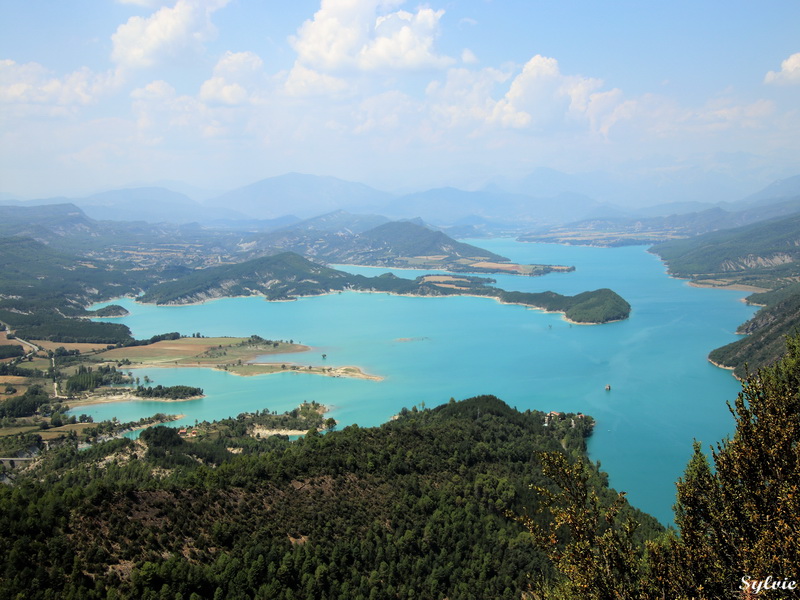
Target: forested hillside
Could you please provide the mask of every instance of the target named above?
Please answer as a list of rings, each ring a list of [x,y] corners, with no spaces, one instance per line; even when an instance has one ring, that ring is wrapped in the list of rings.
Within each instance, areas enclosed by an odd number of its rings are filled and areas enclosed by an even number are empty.
[[[771,291],[755,293],[747,298],[748,303],[765,306],[751,319],[736,331],[747,336],[711,352],[709,358],[716,364],[733,369],[737,377],[745,377],[746,366],[752,371],[775,362],[785,351],[784,337],[800,332],[800,285],[796,284],[800,277],[800,214],[734,229],[655,245],[651,250],[665,260],[672,274],[712,285],[752,285]]]
[[[565,414],[547,418],[540,412],[518,413],[497,399],[485,396],[426,410],[404,410],[398,418],[378,428],[350,427],[323,435],[312,432],[296,443],[275,437],[263,439],[248,436],[246,415],[214,434],[187,441],[170,428],[155,428],[142,435],[142,441],[117,440],[80,452],[68,445],[49,455],[11,487],[0,487],[0,584],[4,598],[24,593],[27,598],[64,597],[117,598],[255,598],[516,598],[531,585],[538,586],[555,574],[549,561],[512,514],[536,510],[539,500],[531,485],[555,489],[542,474],[539,451],[585,461],[585,439],[593,424],[588,416]],[[589,463],[591,494],[609,507],[617,496]],[[663,530],[654,520],[625,505],[620,510],[640,523],[639,542]]]
[[[0,321],[9,325],[22,339],[46,339],[65,342],[83,341],[111,343],[120,343],[131,339],[128,328],[118,324],[92,322],[75,318],[88,315],[84,307],[99,300],[132,293],[141,281],[141,274],[133,274],[121,268],[96,260],[83,259],[56,251],[39,242],[25,238],[7,237],[0,240]]]
[[[795,281],[792,279],[800,275],[800,213],[790,216],[733,229],[711,233],[683,240],[677,240],[657,244],[650,249],[667,262],[671,274],[682,277],[727,283],[747,284],[772,289]]]
[[[748,301],[754,303],[767,302],[766,306],[758,311],[756,315],[738,328],[737,332],[746,336],[737,341],[712,351],[708,357],[715,363],[733,369],[736,376],[742,378],[746,376],[747,370],[754,372],[759,368],[773,363],[786,351],[785,336],[800,334],[800,283],[768,293],[754,294],[748,297]]]

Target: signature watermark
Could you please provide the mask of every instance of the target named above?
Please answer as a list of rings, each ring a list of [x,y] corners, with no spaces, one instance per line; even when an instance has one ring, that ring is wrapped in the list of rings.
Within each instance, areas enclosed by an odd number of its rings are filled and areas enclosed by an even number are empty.
[[[770,575],[763,579],[755,579],[748,576],[742,576],[740,589],[746,594],[756,595],[764,591],[772,590],[793,591],[798,589],[798,582],[788,578],[777,578]]]

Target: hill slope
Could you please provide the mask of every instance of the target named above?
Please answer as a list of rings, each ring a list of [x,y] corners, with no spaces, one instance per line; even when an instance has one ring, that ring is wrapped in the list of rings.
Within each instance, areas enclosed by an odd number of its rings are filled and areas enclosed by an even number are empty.
[[[363,233],[362,238],[383,246],[396,257],[412,257],[445,255],[451,260],[466,258],[475,260],[508,261],[503,257],[478,247],[456,241],[440,231],[435,231],[407,221],[395,221],[380,225]]]
[[[714,232],[688,239],[665,242],[653,246],[652,251],[666,261],[672,274],[681,277],[728,283],[748,284],[771,289],[793,282],[795,277],[800,276],[800,214],[792,215],[729,230]]]
[[[0,239],[0,320],[16,330],[16,334],[23,339],[47,339],[66,342],[81,341],[116,343],[131,340],[128,327],[117,324],[91,322],[68,317],[89,316],[84,306],[106,298],[133,293],[139,281],[124,269],[114,268],[101,261],[82,259],[62,253],[31,239],[13,237]]]
[[[329,177],[291,173],[285,175],[268,178],[221,195],[206,202],[207,206],[230,208],[254,218],[272,218],[291,213],[303,218],[308,218],[340,209],[351,210],[383,203],[392,197],[390,194],[376,190],[366,185]]]
[[[733,369],[735,377],[744,378],[748,372],[754,372],[759,368],[774,364],[786,351],[786,337],[800,334],[800,284],[796,284],[765,294],[754,294],[747,298],[753,304],[766,297],[772,298],[767,305],[756,313],[756,315],[738,328],[737,332],[746,336],[732,343],[714,350],[710,353],[709,358],[714,363],[724,367]]]
[[[390,598],[519,598],[531,581],[543,584],[553,570],[521,525],[505,511],[535,511],[541,501],[530,485],[552,486],[543,474],[537,452],[550,452],[574,458],[585,456],[584,438],[591,430],[591,418],[566,414],[545,424],[544,412],[516,412],[494,397],[484,396],[427,410],[403,410],[398,419],[376,428],[349,427],[322,436],[313,432],[294,443],[274,437],[259,440],[246,434],[252,415],[197,427],[201,434],[194,440],[182,440],[174,429],[156,428],[143,434],[142,441],[119,440],[81,452],[68,446],[46,458],[29,476],[18,478],[14,490],[0,485],[0,567],[0,595],[11,598],[23,590],[27,598],[44,598],[55,591],[64,597],[105,598],[109,588],[123,598],[155,595],[209,598],[367,598],[376,596]],[[621,512],[640,523],[638,540],[654,536],[663,529],[653,520],[625,504]],[[604,507],[617,497],[591,463],[591,489]]]
[[[800,215],[793,215],[735,229],[711,233],[695,238],[658,244],[651,249],[666,261],[672,274],[713,285],[753,285],[774,291],[754,294],[747,298],[749,303],[765,305],[751,320],[739,327],[738,332],[748,336],[713,351],[708,357],[716,364],[733,369],[737,377],[745,377],[745,364],[751,371],[775,362],[785,351],[785,337],[800,331],[800,287],[796,282],[800,274]]]

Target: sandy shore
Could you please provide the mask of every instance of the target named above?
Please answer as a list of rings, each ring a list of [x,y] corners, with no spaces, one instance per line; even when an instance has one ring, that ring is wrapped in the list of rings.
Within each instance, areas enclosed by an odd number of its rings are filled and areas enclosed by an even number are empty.
[[[258,427],[255,427],[252,431],[250,435],[254,437],[259,436],[262,438],[275,435],[296,436],[305,436],[309,431],[301,430],[279,429],[270,429]]]
[[[184,402],[203,398],[206,396],[197,396],[181,399],[145,398],[137,396],[132,393],[126,393],[107,394],[100,394],[77,400],[73,399],[66,399],[67,404],[69,405],[71,410],[87,406],[110,403],[132,401],[152,401],[166,403]]]
[[[771,291],[767,288],[763,288],[749,285],[739,284],[718,284],[684,280],[692,287],[713,289],[730,290],[757,293]],[[680,277],[675,279],[681,279]]]
[[[230,369],[227,371],[236,375],[245,376],[251,376],[263,374],[281,373],[292,372],[290,373],[320,375],[330,377],[340,377],[360,379],[375,381],[382,381],[384,377],[365,373],[358,367],[354,366],[326,367],[314,366],[310,369],[301,365],[282,363],[248,363],[242,366],[266,367],[262,372],[239,372]],[[286,364],[287,368],[283,370],[282,365]],[[291,369],[292,365],[298,367],[297,369]]]
[[[163,368],[206,368],[245,377],[278,373],[289,373],[319,375],[330,377],[342,377],[378,381],[384,380],[382,376],[368,374],[362,371],[359,367],[353,366],[330,367],[314,366],[310,369],[306,366],[295,363],[266,363],[247,362],[240,365],[232,364],[218,366],[205,363],[178,363],[165,361],[152,363],[144,362],[126,366],[126,369],[133,371],[137,369],[152,368],[158,369]]]

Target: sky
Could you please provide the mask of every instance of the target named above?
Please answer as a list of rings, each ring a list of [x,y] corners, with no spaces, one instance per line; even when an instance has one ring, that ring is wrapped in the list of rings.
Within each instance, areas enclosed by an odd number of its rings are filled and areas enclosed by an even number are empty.
[[[542,167],[571,174],[602,173],[620,179],[692,178],[734,182],[745,195],[776,179],[800,174],[800,1],[675,1],[433,0],[423,4],[397,0],[0,0],[0,192],[20,197],[73,196],[98,190],[172,180],[219,192],[290,172],[333,176],[393,192],[444,186],[477,189],[489,182],[519,179]]]

